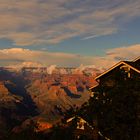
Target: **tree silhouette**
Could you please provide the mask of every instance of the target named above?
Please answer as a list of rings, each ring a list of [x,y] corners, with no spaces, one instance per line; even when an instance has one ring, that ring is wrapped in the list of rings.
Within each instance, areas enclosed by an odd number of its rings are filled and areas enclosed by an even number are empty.
[[[140,79],[125,79],[121,77],[122,78],[119,78],[116,85],[110,88],[107,88],[99,84],[98,88],[99,89],[95,92],[94,97],[91,97],[88,103],[82,106],[81,110],[80,111],[81,115],[85,116],[91,122],[93,122],[96,117],[98,122],[98,127],[99,129],[103,134],[111,139],[116,140],[139,140],[140,138],[140,120],[139,116],[140,112],[140,101]]]

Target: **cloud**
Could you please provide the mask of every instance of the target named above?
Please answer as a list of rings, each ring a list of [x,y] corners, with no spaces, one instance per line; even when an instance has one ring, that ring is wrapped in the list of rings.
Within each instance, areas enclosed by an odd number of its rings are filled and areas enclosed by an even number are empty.
[[[107,56],[114,59],[119,60],[125,60],[123,59],[127,60],[131,60],[139,56],[140,56],[140,44],[134,44],[136,45],[126,46],[118,48],[111,49],[106,52]]]
[[[89,65],[93,65],[97,67],[98,68],[108,68],[112,66],[114,64],[121,60],[132,60],[139,56],[140,56],[140,44],[134,44],[136,45],[127,46],[118,48],[110,49],[105,52],[106,53],[103,57],[97,56],[84,56],[76,54],[67,53],[57,52],[41,51],[26,49],[19,48],[3,49],[0,50],[0,66],[17,65],[21,65],[21,66],[25,64],[32,65],[34,64],[35,66],[40,65],[46,66],[55,65],[63,67],[77,67],[81,65],[82,63],[84,66]]]
[[[7,67],[19,69],[18,68],[20,69],[24,67],[42,67],[44,66],[40,63],[28,61],[29,62],[23,62],[19,64],[8,65]]]
[[[0,0],[0,38],[6,38],[12,40],[14,45],[19,46],[27,46],[34,45],[49,44],[58,43],[70,38],[75,37],[81,37],[81,39],[90,39],[94,37],[116,33],[121,28],[120,23],[127,22],[131,19],[136,17],[140,15],[140,1],[136,0],[130,1],[132,0],[106,0],[102,1],[94,0],[83,0],[85,1],[77,0],[26,0],[22,1],[16,0]]]

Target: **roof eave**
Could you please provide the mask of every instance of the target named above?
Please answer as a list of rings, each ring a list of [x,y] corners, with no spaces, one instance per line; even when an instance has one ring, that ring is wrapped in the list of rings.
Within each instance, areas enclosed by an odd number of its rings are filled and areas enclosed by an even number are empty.
[[[140,73],[140,70],[139,70],[136,68],[128,64],[123,61],[118,62],[117,64],[113,66],[109,69],[95,78],[96,81],[101,78],[101,77],[109,72],[115,68],[122,64],[126,65],[135,71],[139,73]]]

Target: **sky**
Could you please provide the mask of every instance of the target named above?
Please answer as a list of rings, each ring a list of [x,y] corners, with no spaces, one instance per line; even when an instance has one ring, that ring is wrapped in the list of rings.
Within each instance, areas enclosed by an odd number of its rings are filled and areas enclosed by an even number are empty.
[[[26,63],[36,65],[41,65],[46,66],[53,65],[71,67],[77,67],[81,65],[94,65],[98,67],[109,67],[114,64],[120,60],[131,60],[136,57],[140,56],[140,0],[0,0],[0,66],[4,66],[21,65]]]

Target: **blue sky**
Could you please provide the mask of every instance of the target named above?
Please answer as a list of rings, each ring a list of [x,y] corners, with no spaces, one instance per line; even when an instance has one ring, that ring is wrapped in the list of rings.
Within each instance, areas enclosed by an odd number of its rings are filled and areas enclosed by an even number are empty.
[[[46,65],[56,64],[62,66],[77,66],[81,64],[88,65],[98,65],[95,63],[98,59],[98,64],[101,61],[100,67],[103,65],[103,58],[105,59],[105,63],[111,62],[110,65],[116,62],[116,54],[114,57],[108,55],[108,52],[112,51],[120,49],[120,52],[124,47],[128,54],[123,55],[121,52],[119,54],[117,50],[117,56],[124,59],[130,58],[128,50],[132,47],[131,53],[133,58],[140,55],[139,51],[135,52],[140,46],[140,27],[139,29],[140,21],[140,0],[71,0],[26,0],[22,1],[16,0],[0,0],[0,50],[1,56],[5,55],[8,57],[0,57],[0,65],[6,65],[15,64],[21,62],[28,61],[37,62]],[[23,57],[31,53],[43,53],[43,58],[37,55],[32,60],[29,56],[27,60]],[[21,58],[16,55],[16,51],[21,54]],[[10,61],[5,61],[5,59],[10,59]],[[46,58],[46,62],[42,59]],[[10,53],[13,52],[14,56]],[[21,61],[14,61],[19,60]]]

